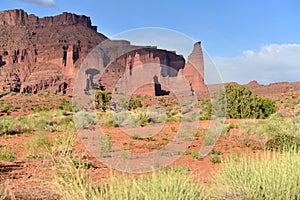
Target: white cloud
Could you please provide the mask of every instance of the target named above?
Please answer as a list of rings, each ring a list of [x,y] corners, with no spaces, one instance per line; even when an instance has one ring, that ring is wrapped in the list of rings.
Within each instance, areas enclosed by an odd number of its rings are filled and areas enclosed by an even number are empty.
[[[242,55],[234,57],[217,57],[213,58],[219,69],[222,77],[225,82],[234,81],[241,83],[247,83],[252,80],[256,80],[261,83],[266,84],[273,82],[288,81],[300,81],[300,44],[272,44],[263,46],[257,51],[252,50],[248,50],[244,51]]]
[[[44,6],[48,6],[51,7],[55,5],[55,1],[53,0],[19,0],[17,1],[32,3],[38,5]]]

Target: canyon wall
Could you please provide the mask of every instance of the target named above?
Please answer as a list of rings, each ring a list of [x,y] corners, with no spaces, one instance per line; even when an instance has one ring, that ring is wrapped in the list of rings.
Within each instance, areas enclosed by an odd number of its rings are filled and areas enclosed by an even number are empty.
[[[96,49],[95,54],[97,60],[89,65],[106,71],[101,78],[92,74],[88,75],[91,82],[88,88],[98,88],[102,85],[108,92],[113,92],[115,85],[124,75],[128,74],[128,79],[133,80],[137,78],[145,79],[149,75],[149,85],[144,87],[143,92],[150,95],[169,94],[162,89],[175,87],[180,90],[187,90],[194,93],[205,88],[203,76],[204,70],[203,56],[200,42],[194,44],[194,48],[186,63],[185,59],[181,56],[172,51],[164,50],[151,46],[137,46],[131,45],[129,41],[119,40],[110,40],[102,34],[97,32],[97,27],[93,26],[89,17],[65,12],[57,16],[40,18],[32,14],[28,15],[24,10],[13,10],[9,11],[0,12],[0,92],[7,91],[11,91],[25,93],[37,93],[41,92],[60,93],[71,93],[77,73],[81,65],[94,48]],[[150,69],[149,73],[157,74],[157,78],[147,74],[131,76],[141,65]],[[159,73],[154,72],[155,66],[159,66]],[[154,86],[160,80],[161,87]],[[161,88],[159,92],[155,91],[155,88]],[[188,86],[184,85],[183,81],[187,82]]]

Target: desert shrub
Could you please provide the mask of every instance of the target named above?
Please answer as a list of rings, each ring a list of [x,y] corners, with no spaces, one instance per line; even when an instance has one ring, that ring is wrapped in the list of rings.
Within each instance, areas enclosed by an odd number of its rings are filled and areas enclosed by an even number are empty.
[[[265,118],[276,112],[277,108],[274,101],[268,98],[264,99],[251,91],[249,87],[236,84],[228,84],[225,86],[225,90],[220,90],[215,93],[212,109],[214,116],[221,117],[241,119],[248,118]]]
[[[16,160],[16,156],[15,153],[12,152],[9,148],[5,147],[4,148],[0,148],[0,160],[9,161],[7,162],[12,162]]]
[[[118,124],[117,124],[115,119],[114,118],[114,113],[116,113],[112,111],[108,111],[106,112],[100,112],[96,113],[97,117],[99,120],[99,124],[103,126],[112,127],[117,127],[120,125]]]
[[[73,117],[75,123],[75,127],[78,129],[93,129],[94,125],[98,124],[97,123],[97,118],[95,113],[88,112],[83,110],[80,111],[75,113]]]
[[[266,148],[270,150],[275,150],[282,151],[288,149],[294,149],[297,151],[299,150],[300,146],[300,140],[299,136],[290,135],[282,134],[275,134],[271,136],[266,143]]]
[[[146,174],[138,178],[129,177],[124,174],[111,175],[107,180],[102,182],[98,185],[95,184],[88,175],[88,172],[82,168],[78,168],[66,161],[67,164],[60,164],[59,172],[55,182],[55,192],[59,194],[62,199],[89,200],[108,199],[112,200],[127,199],[137,199],[141,200],[152,199],[156,200],[163,199],[179,199],[184,200],[203,199],[207,199],[207,195],[204,189],[200,184],[193,180],[192,176],[187,174],[186,170],[182,169],[167,168],[157,172],[153,172],[150,179]]]
[[[95,93],[95,108],[100,110],[105,111],[110,108],[111,98],[112,100],[112,95],[109,93],[104,91],[98,90],[96,90]]]
[[[89,169],[93,167],[95,167],[95,165],[91,162],[90,162],[87,160],[82,156],[74,156],[71,161],[72,165],[76,168]]]
[[[57,157],[58,156],[68,156],[72,154],[76,141],[77,134],[76,133],[73,126],[66,128],[63,133],[60,133],[56,135],[55,139],[54,144],[51,151],[52,155]]]
[[[67,112],[72,112],[73,110],[72,102],[69,101],[65,99],[60,99],[60,105],[57,107],[60,109]]]
[[[270,116],[267,120],[255,122],[245,122],[239,125],[240,129],[241,129],[242,133],[264,135],[268,136],[268,140],[266,143],[266,149],[281,150],[289,148],[294,148],[298,149],[300,146],[300,117],[297,112],[300,110],[300,106],[296,106],[294,111],[287,113],[277,113]]]
[[[129,111],[122,111],[120,112],[113,112],[113,116],[114,124],[115,127],[119,127],[129,125],[131,124],[131,120],[130,113]]]
[[[212,105],[210,100],[202,99],[200,100],[199,101],[200,105],[199,120],[209,120],[211,119],[212,109]]]
[[[161,123],[166,121],[167,117],[168,116],[164,113],[158,111],[160,110],[153,109],[151,109],[147,112],[149,113],[150,121],[154,123]]]
[[[272,99],[268,98],[262,98],[261,101],[262,101],[261,104],[261,108],[263,115],[264,113],[264,118],[267,118],[268,117],[277,111],[278,109],[275,103]]]
[[[112,147],[111,137],[105,136],[100,136],[99,138],[100,152],[105,153],[103,152],[108,152]]]
[[[123,98],[119,100],[119,106],[124,109],[127,110],[134,110],[140,108],[142,108],[142,103],[140,99],[136,97],[133,97],[129,98]]]
[[[142,108],[142,104],[140,99],[138,98],[130,98],[129,103],[129,110],[134,110],[140,108]]]
[[[167,122],[172,122],[170,123],[176,122],[180,122],[183,117],[181,113],[173,112],[175,113],[171,113],[170,116],[168,112],[167,115]]]
[[[38,130],[43,130],[51,132],[60,131],[62,131],[63,130],[61,126],[66,125],[62,123],[66,123],[69,121],[64,118],[67,118],[63,115],[63,111],[59,110],[54,110],[50,112],[48,111],[42,111],[34,113],[28,116],[28,119],[29,123],[33,124],[34,127]]]
[[[13,117],[9,116],[10,117],[4,117],[0,119],[0,135],[5,134],[10,134],[14,133],[12,127],[14,123],[14,121],[15,121]]]
[[[210,161],[212,164],[216,164],[221,163],[221,159],[220,156],[216,155],[217,154],[214,154],[210,155]]]
[[[137,109],[130,111],[130,117],[132,120],[132,124],[130,125],[135,126],[141,126],[147,124],[151,121],[148,111],[142,108],[138,108],[140,109]]]
[[[52,146],[49,139],[48,138],[45,133],[41,132],[37,132],[39,133],[35,133],[34,137],[26,143],[27,148],[28,152],[28,157],[32,158],[36,158],[43,157],[50,152],[51,152],[51,146]]]
[[[279,200],[283,199],[288,200],[300,199],[300,167],[299,169],[300,161],[299,153],[294,152],[274,153],[265,152],[265,155],[258,155],[255,157],[250,157],[245,155],[241,156],[237,156],[231,155],[230,157],[226,158],[219,173],[214,178],[214,188],[217,190],[213,193],[217,196],[217,199],[250,199]]]
[[[6,104],[5,103],[2,109],[1,112],[7,113],[15,111],[14,105],[10,103]]]

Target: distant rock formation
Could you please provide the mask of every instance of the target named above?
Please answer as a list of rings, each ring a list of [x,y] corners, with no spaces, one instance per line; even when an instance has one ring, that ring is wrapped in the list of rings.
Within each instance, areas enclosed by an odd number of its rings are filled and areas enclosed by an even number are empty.
[[[0,91],[9,91],[35,93],[41,92],[62,93],[70,92],[73,80],[81,63],[92,48],[108,38],[103,35],[96,32],[96,27],[92,26],[90,18],[85,16],[66,13],[53,17],[48,17],[40,18],[34,15],[28,15],[24,10],[12,10],[8,11],[0,12]]]
[[[0,12],[0,25],[17,26],[34,26],[42,28],[45,28],[51,26],[68,26],[81,25],[85,27],[90,28],[93,30],[97,31],[97,27],[92,25],[90,18],[86,16],[82,15],[78,15],[70,13],[65,12],[59,15],[52,17],[48,17],[40,18],[36,16],[33,14],[28,15],[24,10],[12,10],[8,11]]]
[[[95,62],[95,67],[99,67],[105,70],[105,74],[100,78],[95,74],[86,74],[90,83],[87,86],[87,88],[97,87],[101,81],[101,87],[105,88],[107,91],[112,92],[119,79],[126,73],[130,76],[137,67],[148,64],[161,66],[158,78],[162,85],[160,90],[165,91],[164,85],[184,90],[188,89],[192,93],[205,88],[204,81],[204,69],[203,56],[200,42],[195,43],[194,48],[186,63],[184,57],[171,51],[164,50],[149,46],[137,46],[131,45],[129,41],[120,40],[114,41],[110,40],[102,34],[97,32],[97,27],[93,26],[89,17],[85,16],[68,13],[63,13],[57,16],[40,18],[32,14],[28,15],[24,10],[11,10],[9,11],[0,12],[0,91],[11,91],[25,93],[37,93],[41,92],[60,93],[70,93],[73,88],[75,78],[80,67],[84,60],[95,47],[104,41],[108,43],[108,48],[104,51],[100,49],[97,52],[97,58],[103,56]],[[149,79],[150,85],[143,89],[144,94],[155,95],[154,80],[150,75]],[[180,84],[180,77],[183,77],[188,81],[188,86]],[[172,85],[173,79],[178,81]]]

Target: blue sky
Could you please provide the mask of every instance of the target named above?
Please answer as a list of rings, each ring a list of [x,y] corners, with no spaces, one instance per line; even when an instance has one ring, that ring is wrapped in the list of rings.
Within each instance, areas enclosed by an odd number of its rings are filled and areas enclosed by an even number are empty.
[[[196,41],[201,40],[204,48],[217,66],[224,81],[234,81],[245,83],[255,79],[264,84],[280,81],[299,81],[300,73],[300,1],[292,0],[281,1],[277,0],[267,0],[263,1],[255,0],[229,0],[225,1],[219,0],[200,0],[184,1],[170,0],[160,1],[156,0],[148,1],[133,0],[129,1],[105,0],[87,0],[83,1],[73,0],[1,0],[0,10],[22,8],[29,13],[33,13],[39,16],[46,16],[59,14],[64,11],[87,15],[91,17],[94,24],[98,26],[98,31],[110,37],[132,29],[147,27],[159,27],[174,30],[187,36]]]

